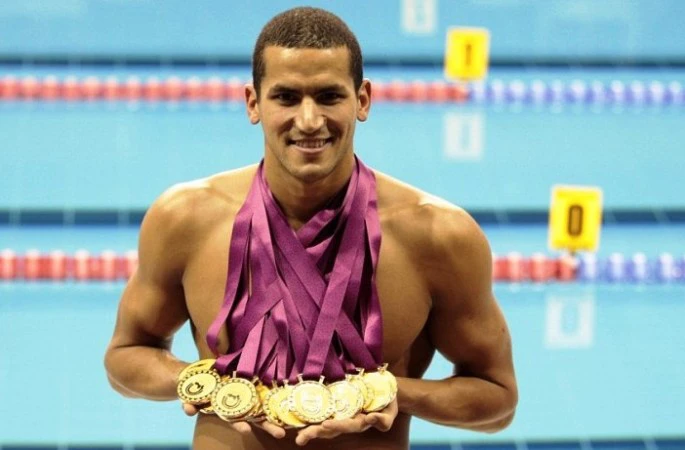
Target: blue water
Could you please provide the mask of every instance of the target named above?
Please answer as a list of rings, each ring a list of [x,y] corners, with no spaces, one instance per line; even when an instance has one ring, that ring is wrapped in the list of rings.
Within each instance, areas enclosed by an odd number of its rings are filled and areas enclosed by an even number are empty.
[[[517,418],[510,428],[494,436],[466,432],[413,421],[413,443],[441,442],[459,449],[459,443],[514,442],[508,448],[536,448],[535,441],[569,442],[552,448],[683,449],[656,438],[685,437],[685,339],[680,326],[685,314],[685,285],[571,284],[494,286],[511,329],[521,397]],[[358,127],[357,151],[370,165],[470,209],[547,208],[553,184],[592,184],[604,189],[605,208],[683,208],[682,169],[685,165],[683,107],[550,107],[478,105],[451,106],[374,104],[370,121]],[[260,128],[248,126],[241,104],[44,103],[0,103],[0,210],[43,208],[68,211],[83,209],[144,209],[170,184],[253,162],[261,156]],[[101,359],[112,329],[122,283],[0,283],[0,447],[11,444],[188,445],[193,423],[179,412],[178,404],[122,399],[107,386]],[[36,227],[0,226],[0,248],[76,251],[81,248],[94,252],[110,249],[120,252],[136,247],[138,227]],[[685,255],[685,225],[607,225],[602,228],[599,254],[644,252],[652,258],[662,252]],[[525,255],[548,250],[546,226],[487,225],[483,228],[496,254],[518,251]],[[685,80],[682,71],[558,71],[498,71],[502,79],[636,79]],[[187,328],[181,330],[173,348],[182,359],[196,357]],[[372,73],[380,79],[436,76],[426,69],[403,75],[393,69]],[[427,376],[439,379],[452,371],[444,359],[436,357]],[[640,446],[607,447],[596,440],[638,438]]]

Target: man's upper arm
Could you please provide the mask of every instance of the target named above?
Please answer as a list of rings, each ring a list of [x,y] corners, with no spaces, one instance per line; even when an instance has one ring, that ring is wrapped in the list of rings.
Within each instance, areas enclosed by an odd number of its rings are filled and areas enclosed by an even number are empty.
[[[173,191],[165,194],[150,207],[142,223],[139,240],[139,263],[138,268],[129,281],[125,289],[120,302],[116,325],[110,348],[140,345],[164,348],[169,348],[173,334],[181,327],[188,317],[181,281],[189,240],[186,215],[182,203],[183,193]]]
[[[511,340],[506,322],[492,292],[492,254],[486,238],[474,220],[465,212],[458,210],[447,210],[434,226],[436,261],[431,269],[434,301],[429,327],[430,338],[437,350],[455,365],[455,371],[460,375],[477,377],[504,387],[516,397],[516,385],[512,357]]]

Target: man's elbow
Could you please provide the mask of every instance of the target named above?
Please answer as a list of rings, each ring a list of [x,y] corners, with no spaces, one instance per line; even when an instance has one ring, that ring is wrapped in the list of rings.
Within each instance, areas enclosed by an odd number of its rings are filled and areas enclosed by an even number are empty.
[[[518,401],[518,393],[516,389],[513,389],[504,391],[505,395],[502,397],[501,402],[498,407],[493,417],[485,423],[482,423],[477,429],[477,431],[493,434],[501,431],[507,428],[513,422]]]
[[[516,389],[508,391],[509,395],[500,416],[489,424],[484,431],[492,434],[504,430],[513,422],[518,401],[518,393]]]
[[[507,428],[513,421],[515,415],[515,411],[511,411],[508,415],[491,423],[487,428],[482,430],[487,433],[492,434],[499,432]]]
[[[111,351],[109,348],[105,355],[103,363],[108,382],[113,389],[118,393],[125,397],[130,398],[137,398],[140,397],[132,391],[128,389],[120,382],[117,379],[113,374],[113,371],[115,366],[112,360]]]

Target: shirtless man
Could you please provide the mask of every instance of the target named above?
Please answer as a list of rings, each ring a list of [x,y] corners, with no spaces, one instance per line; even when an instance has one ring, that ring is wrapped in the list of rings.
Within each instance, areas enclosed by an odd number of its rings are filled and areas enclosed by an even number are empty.
[[[374,170],[382,241],[375,279],[383,318],[383,358],[398,381],[397,399],[382,411],[287,431],[272,424],[225,423],[213,415],[198,414],[193,449],[289,449],[304,445],[313,449],[409,449],[409,417],[416,416],[442,425],[492,433],[505,428],[512,420],[518,399],[508,328],[491,290],[491,253],[486,237],[464,210]],[[353,140],[356,122],[366,120],[370,111],[372,85],[362,78],[362,59],[356,38],[339,18],[319,9],[299,8],[276,16],[262,31],[254,50],[253,85],[246,87],[247,114],[252,124],[261,123],[265,142],[264,171],[269,188],[293,229],[298,229],[348,183],[354,166]],[[170,352],[173,334],[189,320],[200,358],[215,358],[206,341],[207,331],[221,307],[225,287],[232,226],[257,171],[256,165],[173,186],[151,206],[141,227],[138,268],[123,292],[114,334],[104,359],[111,386],[125,396],[158,400],[176,400],[177,376],[186,365]],[[436,350],[454,364],[455,372],[440,380],[421,380]],[[228,347],[228,331],[218,337],[224,352]],[[187,403],[183,408],[190,416],[198,411]]]

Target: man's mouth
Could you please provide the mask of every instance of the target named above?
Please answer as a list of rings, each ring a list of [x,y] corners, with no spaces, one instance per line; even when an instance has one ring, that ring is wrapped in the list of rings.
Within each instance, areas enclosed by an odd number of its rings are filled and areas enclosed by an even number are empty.
[[[288,145],[292,145],[297,147],[301,150],[307,152],[317,152],[323,150],[327,145],[333,141],[332,137],[328,138],[308,139],[288,140]]]

